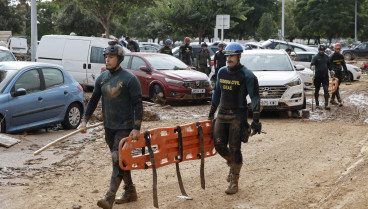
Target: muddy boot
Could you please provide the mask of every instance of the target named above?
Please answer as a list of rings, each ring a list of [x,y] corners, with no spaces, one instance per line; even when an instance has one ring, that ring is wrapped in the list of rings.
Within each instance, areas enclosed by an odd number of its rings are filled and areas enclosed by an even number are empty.
[[[328,105],[328,98],[325,98],[325,110],[330,110],[330,107]]]
[[[338,101],[338,106],[341,107],[343,106],[342,100],[340,98]]]
[[[319,102],[316,98],[316,108],[319,109],[320,108],[319,103]]]
[[[330,104],[335,105],[339,104],[333,99],[331,99],[330,102]]]
[[[130,184],[132,185],[124,185],[124,189],[125,191],[123,193],[120,197],[116,198],[115,203],[117,204],[121,204],[135,201],[137,200],[137,196],[136,189],[134,184]]]
[[[239,175],[241,168],[242,164],[233,166],[233,172],[230,179],[230,183],[228,187],[226,188],[225,193],[228,194],[234,194],[238,192],[238,185]]]
[[[229,173],[226,180],[228,181],[226,182],[230,182],[231,180],[232,175],[233,171],[233,170],[231,167],[229,170]]]
[[[99,199],[97,203],[97,204],[100,208],[107,209],[112,209],[115,199],[115,194],[110,192],[107,192],[104,198],[103,199]]]

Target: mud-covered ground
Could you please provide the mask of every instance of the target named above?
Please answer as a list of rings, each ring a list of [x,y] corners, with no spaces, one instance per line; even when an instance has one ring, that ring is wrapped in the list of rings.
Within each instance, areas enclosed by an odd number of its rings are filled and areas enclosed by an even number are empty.
[[[343,107],[332,106],[331,111],[317,110],[311,112],[309,119],[289,118],[281,117],[276,114],[262,114],[261,120],[265,134],[253,136],[248,143],[241,146],[244,162],[241,173],[238,193],[230,196],[223,193],[227,185],[226,178],[228,169],[223,159],[218,155],[205,159],[206,190],[201,189],[199,175],[200,161],[189,161],[181,163],[182,177],[188,194],[194,200],[185,200],[176,197],[180,194],[174,165],[158,168],[158,195],[160,208],[364,208],[368,208],[368,91],[368,78],[365,74],[362,80],[348,85],[342,84],[341,90],[344,103]],[[17,208],[97,208],[96,201],[103,196],[108,188],[111,165],[110,153],[104,141],[102,128],[96,128],[85,135],[76,135],[37,156],[33,156],[33,152],[59,137],[71,132],[55,128],[47,131],[41,130],[31,132],[26,135],[13,135],[13,137],[21,139],[21,143],[7,149],[0,147],[0,208],[8,209]],[[151,111],[152,117],[160,117],[159,121],[144,121],[142,131],[160,127],[168,127],[205,120],[209,109],[209,104],[188,104],[183,106],[171,106],[145,105],[145,109]],[[152,193],[152,170],[137,170],[132,172],[139,196],[138,201],[124,205],[114,205],[114,208],[153,208]],[[311,109],[311,92],[307,92],[307,108]]]

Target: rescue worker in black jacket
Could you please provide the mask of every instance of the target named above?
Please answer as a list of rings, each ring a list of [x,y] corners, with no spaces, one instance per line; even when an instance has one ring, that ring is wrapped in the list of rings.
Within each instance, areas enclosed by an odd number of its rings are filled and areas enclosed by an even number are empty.
[[[96,80],[95,86],[90,100],[88,104],[80,126],[82,133],[86,133],[86,125],[97,106],[100,97],[102,101],[102,108],[105,133],[105,140],[111,152],[112,164],[112,171],[110,183],[110,187],[103,199],[98,200],[97,205],[102,208],[107,209],[111,209],[114,203],[125,203],[138,200],[135,186],[132,181],[131,172],[122,170],[119,165],[118,147],[121,139],[132,135],[135,140],[139,138],[143,112],[141,86],[137,77],[129,71],[121,68],[120,64],[124,58],[124,49],[116,42],[110,41],[108,47],[104,49],[103,54],[105,57],[107,71],[103,72]],[[124,193],[115,200],[116,193],[122,181],[124,181]]]
[[[173,55],[171,47],[172,41],[169,39],[168,38],[165,42],[165,46],[160,49],[159,52],[162,53],[166,54]]]
[[[258,80],[256,76],[248,69],[244,66],[240,64],[240,60],[243,49],[241,45],[236,43],[230,43],[225,50],[225,55],[227,59],[227,66],[222,67],[218,72],[217,81],[212,98],[210,111],[208,119],[212,120],[217,109],[219,107],[218,115],[215,122],[213,136],[215,148],[220,155],[226,160],[230,170],[227,180],[230,184],[225,191],[226,194],[233,194],[237,193],[239,176],[243,161],[241,150],[241,142],[247,142],[252,128],[253,133],[261,133],[261,123],[259,122],[260,112],[260,100]],[[250,128],[247,119],[248,115],[247,98],[248,93],[251,99],[253,118]]]
[[[341,82],[343,78],[342,70],[344,71],[345,75],[348,75],[348,73],[344,57],[340,52],[342,47],[340,43],[336,43],[334,47],[335,51],[330,57],[330,62],[332,66],[333,71],[336,73],[334,75],[337,79],[338,77],[338,85],[337,90],[333,93],[331,98],[330,103],[335,105],[338,104],[341,108],[342,104],[342,101],[340,96],[339,89]],[[336,103],[335,99],[335,95],[336,96],[338,103]]]
[[[326,47],[323,45],[319,45],[318,50],[319,52],[315,55],[313,57],[311,62],[311,66],[315,66],[315,73],[314,82],[313,80],[315,87],[315,94],[314,94],[316,102],[316,107],[319,108],[319,92],[321,85],[321,83],[324,91],[325,105],[325,109],[330,111],[330,107],[328,105],[329,94],[328,90],[329,84],[329,79],[328,70],[332,71],[330,63],[329,58],[325,53]]]
[[[211,79],[215,81],[216,84],[216,80],[219,69],[226,65],[226,58],[225,54],[223,50],[224,49],[224,45],[223,43],[219,43],[218,46],[218,50],[215,54],[214,59],[214,63],[215,73],[212,78],[214,79]]]
[[[201,51],[197,53],[196,58],[196,70],[200,71],[200,72],[204,73],[208,76],[210,73],[210,67],[208,66],[211,66],[211,59],[209,50],[207,48],[208,46],[204,41],[201,45],[202,50]]]
[[[125,40],[126,40],[128,44],[127,43],[127,48],[132,52],[140,52],[140,48],[137,42],[134,41],[129,38],[131,37],[126,37]]]
[[[183,61],[183,62],[189,66],[192,66],[194,63],[194,56],[192,47],[189,45],[191,40],[189,39],[191,38],[187,37],[184,40],[185,44],[181,46],[180,45],[179,52],[179,59]]]

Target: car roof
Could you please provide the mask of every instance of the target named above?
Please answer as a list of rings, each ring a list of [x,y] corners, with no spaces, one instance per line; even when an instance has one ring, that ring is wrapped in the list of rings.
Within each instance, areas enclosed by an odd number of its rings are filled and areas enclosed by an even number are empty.
[[[34,62],[16,61],[6,61],[4,62],[0,62],[0,69],[13,69],[20,70],[27,67],[37,66],[42,67],[58,67],[60,68],[61,66],[53,64],[38,62]]]
[[[299,52],[296,52],[298,53],[293,52],[291,53],[295,55],[296,54],[296,55],[301,54],[308,54],[315,55],[316,53],[317,52],[307,51],[303,51]]]
[[[287,53],[283,50],[267,49],[254,49],[252,50],[245,50],[242,54],[246,55],[251,54],[285,54]]]

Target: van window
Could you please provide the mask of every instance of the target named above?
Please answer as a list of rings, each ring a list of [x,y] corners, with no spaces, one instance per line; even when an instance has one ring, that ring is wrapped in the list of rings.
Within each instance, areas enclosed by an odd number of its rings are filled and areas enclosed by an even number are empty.
[[[103,50],[105,49],[98,47],[92,47],[91,49],[90,62],[93,63],[100,63],[105,64],[105,59],[103,55]]]
[[[124,59],[120,65],[122,68],[127,69],[128,67],[129,62],[130,58],[130,56],[125,56]]]
[[[41,90],[41,84],[38,70],[36,69],[32,70],[30,70],[24,73],[19,77],[14,86],[15,91],[16,90],[20,88],[22,88],[26,89],[27,93],[27,94],[37,92]]]
[[[43,75],[44,75],[45,83],[45,88],[48,89],[58,86],[62,85],[64,82],[64,77],[62,73],[59,69],[55,69],[50,68],[46,69],[42,69]]]
[[[133,57],[132,63],[131,66],[131,70],[140,70],[141,65],[142,66],[146,66],[146,65],[145,61],[138,57]]]

